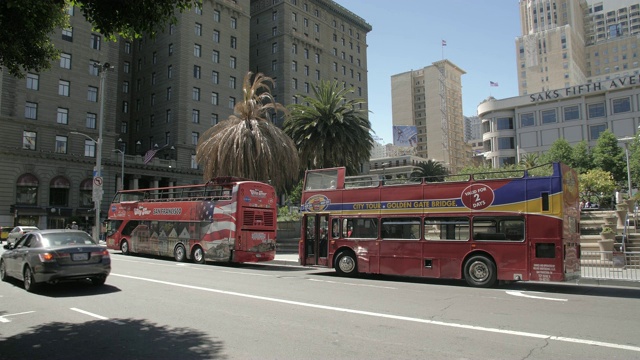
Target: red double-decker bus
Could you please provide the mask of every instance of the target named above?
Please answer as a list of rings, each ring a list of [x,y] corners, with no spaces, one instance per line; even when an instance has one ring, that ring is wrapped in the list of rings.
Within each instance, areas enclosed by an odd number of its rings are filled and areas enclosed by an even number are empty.
[[[302,198],[303,223],[299,252],[301,264],[332,267],[341,275],[366,273],[466,280],[471,286],[490,287],[501,281],[564,281],[577,278],[580,274],[580,254],[578,178],[575,171],[562,163],[546,164],[547,175],[536,176],[543,168],[501,174],[501,178],[495,178],[498,173],[449,176],[432,179],[412,179],[384,181],[374,176],[346,177],[344,167],[306,171]]]
[[[106,237],[108,249],[121,249],[123,254],[135,253],[174,257],[177,262],[189,259],[197,263],[203,263],[207,261],[240,263],[269,261],[275,258],[277,217],[276,193],[273,187],[264,183],[227,177],[214,179],[206,184],[118,191],[110,206]]]

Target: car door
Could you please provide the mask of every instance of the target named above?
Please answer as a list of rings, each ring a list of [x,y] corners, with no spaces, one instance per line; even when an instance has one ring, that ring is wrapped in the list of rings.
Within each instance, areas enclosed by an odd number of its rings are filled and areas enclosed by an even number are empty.
[[[20,276],[21,268],[21,264],[19,248],[23,248],[22,247],[27,237],[26,235],[14,241],[14,245],[12,249],[7,251],[4,257],[6,265],[7,274],[12,277],[16,277]]]

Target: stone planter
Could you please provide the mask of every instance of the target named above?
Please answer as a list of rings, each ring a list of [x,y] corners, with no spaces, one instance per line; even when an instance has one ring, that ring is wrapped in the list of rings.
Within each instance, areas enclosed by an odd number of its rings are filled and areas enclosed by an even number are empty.
[[[627,210],[621,210],[619,209],[615,211],[618,219],[617,226],[620,227],[624,227],[627,213]],[[619,206],[621,205],[616,205]]]
[[[598,240],[598,245],[601,252],[601,260],[612,260],[612,255],[614,248],[614,239],[604,239],[603,237],[603,240]],[[614,237],[615,239],[615,233],[614,235],[613,233]]]
[[[633,211],[635,204],[635,200],[632,199],[628,199],[624,201],[627,205],[628,209],[628,211]]]
[[[609,216],[604,218],[605,224],[605,226],[612,227],[612,228],[616,226],[618,218],[616,217],[618,216]]]
[[[616,205],[616,210],[619,211],[625,211],[625,212],[629,210],[629,205],[625,202],[624,201],[617,204]]]

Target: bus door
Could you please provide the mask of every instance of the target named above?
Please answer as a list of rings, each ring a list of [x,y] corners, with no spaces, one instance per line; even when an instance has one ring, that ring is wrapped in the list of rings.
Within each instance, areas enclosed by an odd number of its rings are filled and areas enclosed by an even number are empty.
[[[304,229],[303,236],[305,265],[327,265],[328,241],[329,223],[328,218],[328,214],[310,214],[304,216]]]

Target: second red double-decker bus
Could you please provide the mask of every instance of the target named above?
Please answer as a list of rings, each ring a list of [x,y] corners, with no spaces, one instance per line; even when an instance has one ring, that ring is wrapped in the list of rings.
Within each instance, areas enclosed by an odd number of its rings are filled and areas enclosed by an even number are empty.
[[[191,260],[198,263],[209,261],[238,263],[270,261],[275,258],[277,217],[276,193],[272,186],[259,182],[227,177],[214,179],[206,184],[118,191],[110,207],[106,238],[109,249],[120,249],[123,254],[136,253],[175,257],[175,261]]]
[[[303,223],[299,252],[301,264],[332,267],[341,275],[368,273],[466,280],[472,286],[490,287],[500,280],[507,281],[531,280],[542,281],[563,281],[577,278],[580,272],[578,179],[576,172],[563,164],[555,163],[547,166],[549,175],[535,177],[536,169],[514,173],[502,178],[494,178],[496,174],[480,174],[426,179],[407,179],[390,183],[372,176],[345,177],[345,168],[336,168],[307,171],[302,196]]]

